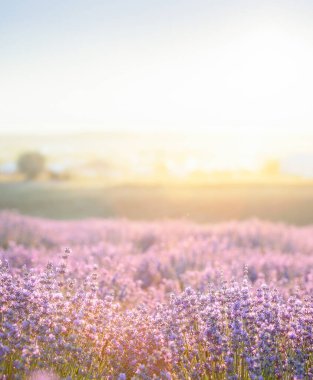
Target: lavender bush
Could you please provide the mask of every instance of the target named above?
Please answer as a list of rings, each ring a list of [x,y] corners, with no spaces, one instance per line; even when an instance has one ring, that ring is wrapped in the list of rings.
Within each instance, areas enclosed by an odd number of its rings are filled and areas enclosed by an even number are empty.
[[[256,221],[205,226],[184,222],[139,223],[122,220],[59,222],[26,217],[6,212],[0,214],[0,379],[205,379],[313,379],[313,227],[299,228]]]

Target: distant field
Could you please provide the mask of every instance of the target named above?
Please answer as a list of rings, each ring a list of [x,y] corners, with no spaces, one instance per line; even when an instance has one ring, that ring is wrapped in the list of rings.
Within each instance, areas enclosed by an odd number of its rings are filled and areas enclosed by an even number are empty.
[[[81,186],[69,183],[65,184],[45,182],[36,183],[18,182],[0,183],[0,209],[14,209],[24,214],[59,219],[76,219],[94,217],[124,217],[132,219],[141,219],[186,218],[201,222],[215,222],[233,219],[241,220],[254,217],[272,221],[280,221],[299,225],[313,224],[313,184],[275,185],[237,184],[196,186],[144,186],[134,185],[113,187],[87,186]]]

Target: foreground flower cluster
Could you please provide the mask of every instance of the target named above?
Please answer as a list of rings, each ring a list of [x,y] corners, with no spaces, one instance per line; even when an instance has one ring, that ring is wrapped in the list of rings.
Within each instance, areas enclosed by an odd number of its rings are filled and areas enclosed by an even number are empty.
[[[1,213],[0,219],[0,379],[43,378],[37,373],[50,373],[53,379],[196,379],[313,379],[313,227],[297,228],[254,221],[213,226],[202,226],[184,222],[139,223],[123,221],[110,221],[58,222],[24,217],[10,213]],[[73,252],[67,248],[60,249],[69,244]]]

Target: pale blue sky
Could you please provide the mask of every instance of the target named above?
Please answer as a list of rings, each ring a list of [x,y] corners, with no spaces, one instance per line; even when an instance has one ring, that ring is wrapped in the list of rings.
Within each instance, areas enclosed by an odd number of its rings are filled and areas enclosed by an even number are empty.
[[[188,132],[204,131],[215,134],[241,132],[258,136],[307,136],[312,134],[313,116],[312,102],[313,96],[313,4],[307,1],[201,1],[197,0],[135,1],[86,1],[76,0],[30,1],[0,0],[0,131],[31,132],[48,131],[115,130],[158,130],[173,129]]]

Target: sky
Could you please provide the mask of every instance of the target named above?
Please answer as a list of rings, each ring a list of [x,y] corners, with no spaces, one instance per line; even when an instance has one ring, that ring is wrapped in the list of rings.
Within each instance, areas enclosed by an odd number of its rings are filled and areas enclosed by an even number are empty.
[[[0,0],[0,133],[14,133],[19,134],[106,131],[175,131],[181,133],[234,138],[237,151],[241,144],[246,151],[258,151],[271,156],[287,154],[313,155],[313,2],[301,0],[294,1],[180,0],[116,0],[112,1],[78,0],[9,0]]]

